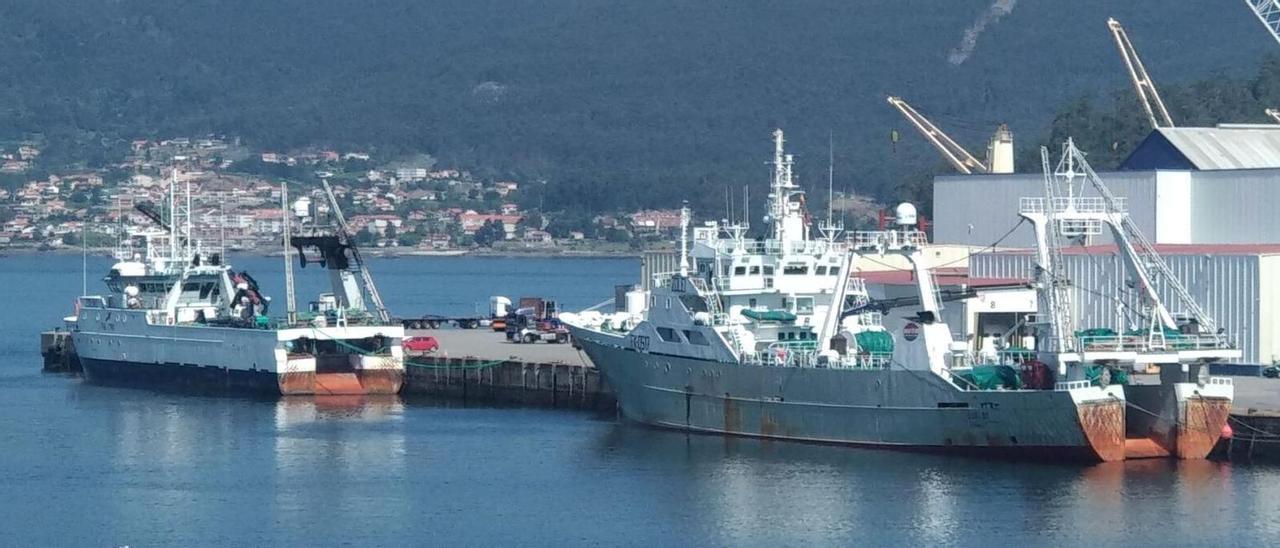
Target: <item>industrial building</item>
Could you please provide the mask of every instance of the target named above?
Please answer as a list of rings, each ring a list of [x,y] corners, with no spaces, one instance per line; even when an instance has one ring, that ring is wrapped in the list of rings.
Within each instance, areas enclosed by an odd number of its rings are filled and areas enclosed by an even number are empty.
[[[1099,173],[1113,194],[1122,199],[1132,219],[1202,307],[1236,338],[1245,363],[1267,364],[1280,359],[1280,328],[1275,319],[1280,313],[1280,217],[1274,205],[1280,203],[1280,125],[1223,125],[1212,128],[1156,128],[1126,159],[1119,170]],[[968,260],[968,276],[975,280],[1032,280],[1035,239],[1028,223],[1018,227],[1021,198],[1044,196],[1044,175],[1037,172],[1012,174],[941,175],[934,180],[934,241],[939,244],[988,246],[999,243],[998,249],[977,254]],[[1075,302],[1081,326],[1123,329],[1136,319],[1124,317],[1136,298],[1131,288],[1120,287],[1124,267],[1107,231],[1063,250],[1070,278],[1076,283]],[[1034,312],[1034,294],[1029,290],[980,291],[980,297],[968,300],[955,326],[973,340],[974,350],[980,350],[993,334],[1004,334],[1018,315]],[[1081,196],[1096,196],[1094,189],[1082,184]],[[1128,295],[1127,299],[1115,299],[1109,295]]]
[[[1246,363],[1269,363],[1280,358],[1280,283],[1280,244],[1258,245],[1157,245],[1156,250],[1196,301],[1235,341],[1244,354],[1242,360]],[[1105,327],[1123,331],[1143,323],[1129,311],[1137,309],[1138,292],[1133,288],[1123,286],[1124,264],[1114,245],[1063,248],[1063,257],[1068,275],[1076,289],[1074,295],[1079,328]],[[967,303],[969,318],[968,328],[979,337],[988,336],[1009,323],[1008,313],[1034,312],[1034,293],[1027,289],[1008,294],[1009,298],[999,301],[990,296]],[[1033,250],[1005,250],[978,254],[969,259],[969,277],[978,280],[1003,279],[1026,280],[1032,276],[1034,257]],[[1164,302],[1176,302],[1175,296],[1168,287],[1159,287]],[[984,321],[983,314],[995,314],[992,321]],[[1029,302],[1031,310],[1018,309]]]
[[[1274,205],[1280,202],[1280,125],[1224,125],[1214,128],[1157,128],[1133,151],[1118,171],[1098,173],[1115,195],[1124,199],[1131,218],[1143,233],[1155,244],[1266,244],[1280,242],[1280,218]],[[999,241],[1002,246],[1029,247],[1035,244],[1030,230],[1023,228],[1000,240],[1017,222],[1020,199],[1045,195],[1043,173],[947,175],[936,177],[933,184],[935,243],[986,246]],[[1104,233],[1090,244],[1110,243],[1110,235]],[[1082,190],[1084,196],[1097,195],[1090,189]]]

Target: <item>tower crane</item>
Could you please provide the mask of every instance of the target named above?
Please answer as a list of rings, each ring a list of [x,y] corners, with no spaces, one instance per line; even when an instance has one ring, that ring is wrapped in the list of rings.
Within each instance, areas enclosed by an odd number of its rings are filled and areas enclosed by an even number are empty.
[[[988,165],[976,158],[948,136],[940,129],[899,97],[889,96],[886,101],[894,107],[934,145],[948,162],[958,171],[964,174],[981,173],[987,173],[991,171]]]
[[[1155,86],[1121,24],[1115,18],[1109,18],[1107,23],[1131,78],[1140,102],[1146,114],[1153,129],[1164,127],[1171,128],[1175,126]]]

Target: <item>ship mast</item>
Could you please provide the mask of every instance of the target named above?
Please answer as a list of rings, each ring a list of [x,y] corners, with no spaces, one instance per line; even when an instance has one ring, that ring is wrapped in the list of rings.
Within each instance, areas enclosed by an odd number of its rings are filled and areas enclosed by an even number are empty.
[[[177,198],[176,194],[178,179],[178,168],[175,166],[172,172],[169,196],[169,229],[170,233],[169,242],[170,251],[168,259],[172,262],[177,260],[178,250],[177,208]]]
[[[683,278],[688,276],[689,266],[688,239],[688,232],[690,220],[690,210],[686,202],[682,206],[680,213],[680,274]]]
[[[834,220],[834,151],[832,134],[829,132],[829,155],[828,178],[828,208],[827,217],[824,223],[820,224],[819,229],[823,236],[829,244],[835,242],[844,230],[843,222],[836,224]]]
[[[785,139],[782,129],[776,129],[773,133],[775,148],[769,217],[773,225],[773,239],[782,243],[799,240],[808,240],[808,227],[802,211],[803,193],[794,182],[793,171],[794,160],[792,154],[786,154],[784,150]]]
[[[283,221],[283,244],[285,273],[287,321],[289,326],[295,325],[296,317],[296,304],[294,278],[291,255],[292,244],[291,239],[291,211],[289,206],[286,182],[281,182],[281,197]]]

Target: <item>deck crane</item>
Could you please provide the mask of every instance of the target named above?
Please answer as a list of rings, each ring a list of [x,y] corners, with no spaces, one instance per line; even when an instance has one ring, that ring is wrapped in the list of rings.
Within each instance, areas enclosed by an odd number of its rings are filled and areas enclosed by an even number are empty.
[[[899,97],[889,96],[886,101],[894,107],[934,145],[948,162],[958,171],[964,174],[981,173],[991,173],[992,171],[988,163],[980,161],[948,136],[940,129]],[[1007,128],[1002,128],[1007,135]],[[1012,148],[1010,137],[1009,148]],[[998,131],[997,138],[1001,137]]]
[[[1107,24],[1113,36],[1130,76],[1139,99],[1153,129],[1162,128],[1171,128],[1175,126],[1155,86],[1121,24],[1115,18],[1109,18]]]
[[[1245,0],[1245,4],[1249,6],[1251,10],[1263,24],[1267,29],[1273,38],[1280,44],[1280,0]],[[1280,123],[1280,109],[1268,108],[1265,112],[1267,115],[1278,123]]]

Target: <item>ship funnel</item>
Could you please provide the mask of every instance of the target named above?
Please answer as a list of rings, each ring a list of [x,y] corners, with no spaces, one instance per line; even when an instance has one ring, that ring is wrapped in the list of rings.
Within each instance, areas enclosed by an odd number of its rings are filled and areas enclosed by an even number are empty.
[[[990,168],[990,173],[1005,174],[1014,173],[1014,154],[1012,133],[1006,124],[1000,124],[996,130],[988,146],[987,163]]]

